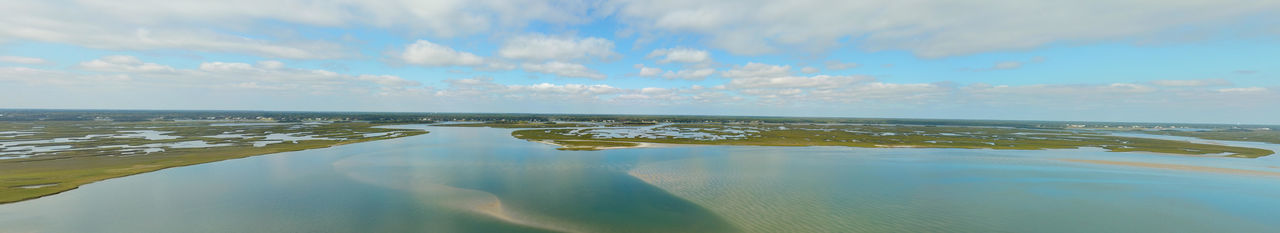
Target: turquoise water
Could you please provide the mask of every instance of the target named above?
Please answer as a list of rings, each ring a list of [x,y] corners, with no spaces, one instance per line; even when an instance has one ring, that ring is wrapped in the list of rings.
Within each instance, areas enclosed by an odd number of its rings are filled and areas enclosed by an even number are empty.
[[[1278,171],[1276,159],[1203,158],[1136,153],[1112,153],[1094,149],[1030,151],[1007,151],[952,149],[882,149],[827,147],[684,146],[596,151],[557,151],[552,146],[513,139],[507,129],[429,127],[429,135],[262,156],[164,170],[86,185],[77,190],[25,202],[0,205],[0,232],[647,232],[1280,232],[1280,177],[1210,173],[1063,162],[1062,158],[1140,161]]]

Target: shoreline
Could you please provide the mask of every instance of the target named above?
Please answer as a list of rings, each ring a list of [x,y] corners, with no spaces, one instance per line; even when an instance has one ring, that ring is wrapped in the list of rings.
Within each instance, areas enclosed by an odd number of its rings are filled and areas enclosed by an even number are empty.
[[[1032,129],[918,127],[892,128],[849,126],[830,128],[808,125],[796,125],[786,128],[760,127],[741,129],[748,126],[730,126],[710,124],[684,124],[673,128],[654,131],[646,129],[625,129],[618,136],[612,133],[617,129],[555,129],[516,129],[510,133],[513,137],[533,141],[542,140],[564,142],[571,140],[578,143],[554,143],[570,150],[584,150],[630,148],[634,146],[618,146],[617,143],[654,143],[690,145],[809,146],[839,146],[873,148],[959,148],[1013,150],[1072,149],[1090,147],[1102,148],[1112,152],[1148,152],[1164,154],[1204,157],[1258,158],[1273,155],[1277,151],[1251,146],[1242,146],[1223,143],[1201,143],[1186,141],[1098,134],[1066,134],[1052,137],[1028,136],[1029,132],[1039,132],[1044,130]],[[679,134],[705,134],[696,138],[671,136]],[[712,137],[729,132],[732,137]]]
[[[637,144],[634,146],[615,146],[605,147],[583,146],[570,146],[557,143],[554,141],[577,141],[590,142],[595,140],[560,140],[539,139],[535,140],[525,140],[532,142],[550,145],[557,146],[562,150],[573,150],[588,151],[605,150],[618,149],[641,148],[659,148],[680,146],[687,145],[685,144],[656,143],[648,142],[610,141],[608,142],[628,143]]]
[[[41,184],[39,185],[54,184],[49,186],[37,188],[23,188],[22,186],[0,187],[4,189],[23,189],[34,190],[46,188],[55,188],[46,193],[41,193],[30,196],[23,196],[10,200],[0,200],[0,205],[10,204],[52,196],[77,189],[82,186],[108,180],[153,172],[173,168],[212,163],[223,161],[290,152],[318,149],[369,142],[403,138],[428,134],[431,132],[423,130],[424,131],[404,131],[405,133],[397,137],[371,138],[367,140],[339,141],[332,144],[307,148],[295,149],[289,149],[277,151],[258,151],[266,153],[251,153],[229,155],[205,161],[197,161],[189,163],[183,163],[186,161],[178,160],[178,163],[164,164],[156,164],[140,167],[136,165],[128,167],[107,169],[111,171],[121,172],[121,174],[110,175],[102,177],[91,178],[86,181],[69,181]],[[58,187],[64,184],[72,185],[69,187]],[[136,170],[134,168],[144,168]]]
[[[686,146],[736,146],[759,147],[834,147],[857,148],[886,149],[961,149],[984,150],[1072,150],[1088,148],[1093,148],[1105,150],[1110,153],[1135,153],[1152,155],[1209,158],[1240,158],[1231,156],[1237,154],[1190,154],[1148,151],[1120,151],[1108,150],[1102,147],[1054,148],[1038,148],[1034,149],[1014,148],[999,148],[965,147],[934,146],[922,145],[887,145],[879,144],[867,146],[861,145],[771,145],[763,144],[759,145],[743,144],[698,144],[668,143],[625,141],[601,140],[569,139],[530,139],[516,138],[527,141],[555,146],[562,150],[590,151],[620,149],[641,148],[660,148]],[[554,141],[608,142],[627,143],[637,144],[637,146],[618,146],[606,147],[574,146],[562,145]],[[1255,158],[1243,157],[1250,159]]]

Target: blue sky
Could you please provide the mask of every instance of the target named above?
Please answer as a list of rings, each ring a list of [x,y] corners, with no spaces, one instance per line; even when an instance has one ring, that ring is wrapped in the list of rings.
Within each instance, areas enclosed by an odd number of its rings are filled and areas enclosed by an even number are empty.
[[[1242,123],[1280,123],[1280,44],[1280,2],[1264,1],[1135,0],[1060,2],[1018,1],[559,1],[314,1],[292,0],[175,1],[143,0],[105,1],[15,1],[0,2],[0,55],[0,108],[180,109],[677,114],[1006,119]]]

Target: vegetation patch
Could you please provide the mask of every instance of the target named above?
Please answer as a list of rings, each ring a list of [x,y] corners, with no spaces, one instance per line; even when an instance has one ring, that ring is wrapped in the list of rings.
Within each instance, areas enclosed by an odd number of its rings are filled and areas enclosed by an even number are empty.
[[[1255,148],[1196,143],[1181,141],[1115,136],[1111,135],[1063,130],[1028,129],[1003,127],[883,125],[801,124],[772,124],[750,125],[724,124],[675,124],[651,128],[638,128],[633,132],[618,133],[616,129],[600,128],[578,129],[530,129],[513,131],[512,135],[517,138],[529,140],[578,140],[608,142],[636,142],[682,144],[776,146],[826,146],[881,147],[950,148],[1037,150],[1044,149],[1071,149],[1085,147],[1095,147],[1117,152],[1151,152],[1171,154],[1255,158],[1274,154],[1270,150]]]
[[[1142,131],[1145,133],[1159,135],[1181,136],[1198,138],[1212,140],[1241,141],[1260,142],[1276,144],[1280,144],[1280,131],[1272,130],[1268,128],[1265,130],[1235,129],[1196,131]]]
[[[169,168],[267,154],[327,147],[345,144],[412,136],[428,133],[421,130],[376,128],[381,124],[351,122],[341,123],[321,123],[257,124],[263,122],[252,122],[245,124],[233,124],[202,122],[110,122],[88,121],[41,121],[37,122],[0,122],[0,131],[24,132],[0,139],[0,181],[0,203],[15,202],[63,192],[92,182]],[[122,131],[141,131],[150,132],[143,136]]]
[[[637,143],[625,142],[607,141],[585,140],[555,140],[551,142],[562,147],[558,150],[596,150],[618,148],[635,147],[641,145]]]

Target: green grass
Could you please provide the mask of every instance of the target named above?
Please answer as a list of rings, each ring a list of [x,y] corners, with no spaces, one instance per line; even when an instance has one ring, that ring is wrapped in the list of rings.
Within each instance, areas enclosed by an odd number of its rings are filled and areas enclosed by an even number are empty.
[[[529,140],[579,140],[605,142],[640,142],[682,144],[776,146],[824,146],[953,148],[1033,150],[1048,149],[1071,149],[1085,147],[1096,147],[1115,152],[1150,152],[1189,155],[1212,155],[1223,154],[1227,157],[1256,158],[1273,154],[1270,150],[1255,148],[1193,143],[1180,141],[1113,136],[1057,130],[1024,129],[993,127],[952,127],[884,125],[820,125],[808,124],[762,125],[681,124],[664,127],[676,127],[719,135],[737,135],[723,132],[731,127],[754,129],[760,132],[748,133],[746,138],[714,140],[699,140],[688,138],[662,137],[658,138],[598,138],[588,130],[586,134],[576,135],[566,135],[570,129],[533,129],[513,131],[512,135],[517,138]]]
[[[630,147],[638,146],[638,143],[624,142],[599,141],[579,140],[554,140],[553,143],[563,146],[558,150],[599,150],[603,148]]]
[[[1260,142],[1276,144],[1280,144],[1280,131],[1270,130],[1213,130],[1211,131],[1141,131],[1144,133],[1162,135],[1193,137],[1204,139],[1213,140],[1242,141]]]
[[[178,139],[160,140],[149,140],[138,138],[98,138],[92,141],[37,144],[41,146],[64,145],[72,146],[71,150],[38,154],[28,158],[0,160],[0,203],[8,203],[31,199],[71,190],[88,183],[163,169],[266,154],[328,147],[346,144],[424,134],[427,131],[415,130],[372,128],[378,124],[358,123],[337,123],[290,129],[290,125],[256,126],[210,126],[206,123],[142,122],[123,123],[97,122],[0,122],[0,131],[16,129],[42,132],[35,135],[0,139],[0,141],[21,141],[57,138],[80,137],[92,134],[111,134],[121,130],[143,130],[174,131],[166,135],[186,136]],[[120,148],[96,148],[105,145],[138,145],[192,140],[202,140],[209,144],[230,143],[234,146],[175,149],[167,147],[165,151],[146,154],[125,155]],[[261,135],[269,133],[304,133],[323,136],[345,140],[306,140],[271,144],[261,147],[253,147],[252,142],[262,139]],[[201,137],[239,130],[251,137],[224,139]],[[363,137],[363,133],[373,133],[392,132],[397,134],[378,137]],[[53,184],[47,187],[27,188],[23,186]]]

